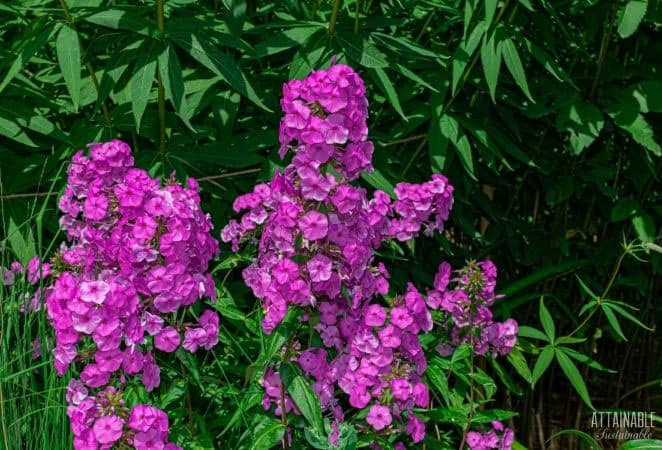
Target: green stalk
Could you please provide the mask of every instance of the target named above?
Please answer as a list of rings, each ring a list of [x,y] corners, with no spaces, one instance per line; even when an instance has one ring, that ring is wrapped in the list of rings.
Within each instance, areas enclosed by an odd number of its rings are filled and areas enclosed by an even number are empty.
[[[165,143],[166,139],[165,132],[165,122],[166,118],[165,105],[165,94],[163,82],[160,71],[161,68],[157,66],[158,111],[159,125],[159,151],[163,156],[165,153]],[[157,0],[157,26],[160,32],[164,32],[164,0]]]
[[[334,0],[334,3],[332,13],[329,24],[328,29],[328,34],[332,36],[335,32],[336,23],[339,9],[341,4],[341,0]]]

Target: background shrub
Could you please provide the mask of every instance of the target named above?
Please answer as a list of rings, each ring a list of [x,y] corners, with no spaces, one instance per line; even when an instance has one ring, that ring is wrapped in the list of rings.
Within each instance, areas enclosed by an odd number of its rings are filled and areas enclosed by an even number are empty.
[[[375,172],[361,179],[363,186],[390,191],[398,180],[420,181],[442,171],[455,186],[456,204],[445,235],[392,248],[381,256],[387,262],[407,262],[392,272],[394,287],[402,292],[407,279],[428,286],[442,257],[459,266],[468,258],[490,257],[500,266],[499,287],[505,297],[495,306],[499,317],[515,317],[524,328],[516,355],[488,370],[499,383],[498,406],[520,413],[512,422],[522,445],[541,449],[548,438],[562,429],[587,429],[585,412],[591,408],[654,411],[659,405],[660,344],[654,332],[660,316],[655,302],[660,293],[659,221],[662,90],[660,29],[662,10],[658,1],[401,0],[325,1],[161,1],[17,0],[0,6],[0,159],[4,267],[15,258],[25,263],[33,254],[48,255],[60,242],[55,201],[63,186],[63,165],[86,143],[120,137],[132,145],[139,165],[154,175],[194,176],[202,183],[204,206],[219,227],[228,222],[232,200],[282,165],[277,153],[280,87],[288,78],[301,78],[314,68],[329,66],[333,57],[353,65],[367,82]],[[161,402],[178,406],[178,433],[198,448],[224,447],[230,442],[250,443],[256,427],[249,422],[262,396],[254,382],[256,356],[265,345],[257,338],[254,300],[242,283],[239,269],[250,256],[224,250],[215,271],[221,296],[221,346],[203,360],[174,361]],[[2,291],[0,368],[3,445],[14,448],[67,448],[69,444],[60,391],[67,381],[54,378],[47,351],[32,361],[32,340],[38,337],[45,351],[52,344],[41,316],[22,316],[17,309],[27,288],[18,283]],[[448,407],[438,416],[440,442],[451,442]],[[547,445],[573,449],[583,441],[574,435],[562,435]]]

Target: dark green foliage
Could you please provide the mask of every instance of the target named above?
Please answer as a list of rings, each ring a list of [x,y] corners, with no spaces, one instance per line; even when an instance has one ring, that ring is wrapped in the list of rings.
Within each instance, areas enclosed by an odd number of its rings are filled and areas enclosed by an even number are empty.
[[[277,155],[280,87],[286,80],[330,64],[333,58],[355,66],[367,84],[370,107],[370,134],[376,145],[373,173],[363,177],[363,185],[391,192],[399,180],[422,181],[432,172],[444,172],[456,188],[456,202],[446,235],[384,250],[380,256],[392,269],[393,290],[402,291],[407,280],[427,287],[442,257],[460,265],[468,258],[492,258],[500,269],[500,291],[508,295],[496,304],[497,315],[515,317],[523,327],[520,344],[512,356],[468,374],[468,355],[432,359],[426,376],[434,389],[435,408],[429,413],[427,448],[456,448],[468,417],[467,388],[475,383],[482,390],[473,424],[498,418],[514,424],[520,443],[533,449],[562,428],[587,430],[585,412],[589,408],[659,409],[659,389],[660,343],[651,331],[660,321],[654,304],[660,293],[660,163],[662,135],[662,5],[661,1],[371,0],[341,2],[336,22],[330,25],[334,0],[222,1],[166,0],[163,30],[158,25],[156,3],[116,0],[19,0],[0,4],[0,194],[3,222],[0,227],[5,266],[14,256],[23,262],[36,253],[46,254],[58,243],[56,197],[64,185],[62,168],[74,152],[90,142],[120,137],[133,147],[139,164],[155,175],[193,176],[201,180],[205,208],[219,228],[229,220],[232,199],[283,165]],[[216,272],[221,299],[216,307],[223,315],[220,346],[206,356],[181,355],[165,369],[159,402],[169,407],[176,440],[193,448],[267,448],[279,444],[285,429],[279,419],[261,411],[258,381],[268,361],[273,360],[297,318],[285,322],[270,338],[261,338],[254,299],[241,282],[240,270],[251,255],[233,255],[225,247]],[[4,438],[10,448],[43,448],[48,439],[62,438],[49,448],[68,447],[67,425],[61,413],[44,416],[52,425],[33,432],[41,408],[52,408],[52,393],[64,385],[42,366],[27,369],[25,357],[14,364],[17,325],[27,319],[2,309],[2,370]],[[322,449],[329,424],[318,412],[302,377],[291,368],[287,388],[304,413],[300,425],[309,424],[303,443]],[[574,449],[587,439],[576,430],[559,435],[549,444]],[[340,430],[345,449],[364,444],[352,428]],[[19,382],[45,402],[23,401]],[[2,291],[0,308],[18,295]],[[513,420],[505,409],[520,413]]]

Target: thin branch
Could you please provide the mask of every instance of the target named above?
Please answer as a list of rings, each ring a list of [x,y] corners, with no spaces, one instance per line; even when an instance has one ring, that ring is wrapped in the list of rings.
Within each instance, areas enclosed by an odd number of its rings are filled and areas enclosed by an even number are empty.
[[[12,194],[0,195],[0,200],[9,200],[13,199],[26,198],[43,197],[53,195],[57,195],[57,192],[37,192],[33,193],[22,193]]]
[[[240,171],[226,173],[217,175],[207,176],[195,179],[199,182],[204,181],[209,181],[243,175],[255,173],[259,172],[262,169],[258,168],[254,168],[252,169],[248,169]]]
[[[427,133],[422,133],[424,134],[420,134],[401,139],[379,144],[383,147],[386,147],[400,144],[418,140],[422,139],[426,137],[427,137]]]

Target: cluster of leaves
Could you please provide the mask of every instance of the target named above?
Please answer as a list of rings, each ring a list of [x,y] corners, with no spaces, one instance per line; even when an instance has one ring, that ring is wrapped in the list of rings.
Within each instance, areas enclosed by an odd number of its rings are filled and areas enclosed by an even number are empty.
[[[281,84],[337,59],[354,65],[366,81],[371,102],[369,128],[375,143],[375,172],[362,178],[363,185],[391,192],[396,181],[428,179],[430,172],[444,172],[456,187],[456,206],[445,236],[388,250],[382,260],[410,262],[392,273],[394,288],[402,290],[405,279],[429,286],[438,260],[445,258],[459,266],[468,257],[490,256],[500,266],[504,298],[495,311],[523,323],[520,345],[507,361],[467,371],[470,356],[462,346],[450,358],[434,357],[426,376],[434,388],[435,408],[427,413],[429,448],[454,448],[466,427],[510,416],[495,405],[511,404],[520,415],[515,421],[519,441],[530,448],[546,445],[537,438],[576,425],[577,408],[626,408],[628,400],[654,389],[660,361],[650,357],[660,345],[646,329],[657,323],[654,297],[660,292],[659,220],[662,92],[662,44],[657,37],[662,20],[662,4],[651,0],[550,2],[546,0],[336,0],[224,1],[18,0],[0,5],[0,138],[0,196],[3,210],[2,241],[21,261],[58,244],[57,215],[54,210],[64,162],[86,143],[120,137],[133,145],[140,166],[154,173],[201,179],[205,208],[220,226],[227,222],[232,200],[282,164],[276,153]],[[287,323],[267,340],[259,331],[257,309],[237,270],[251,255],[226,252],[215,271],[220,291],[221,345],[203,361],[180,353],[163,375],[168,381],[157,406],[167,407],[176,424],[172,432],[191,448],[238,447],[267,448],[279,442],[286,427],[261,411],[258,378],[288,337]],[[21,442],[39,416],[25,412],[2,431],[9,442]],[[303,445],[323,445],[326,425],[313,406],[301,419],[315,425]],[[294,372],[285,380],[296,403],[306,403],[307,389]],[[51,375],[32,380],[32,389],[51,392]],[[21,369],[21,377],[3,372],[3,384],[17,381],[32,371]],[[340,433],[348,449],[357,438],[349,428]],[[578,445],[573,434],[558,438],[565,449]],[[556,407],[554,399],[568,396],[567,407]],[[475,398],[467,393],[479,385]]]

